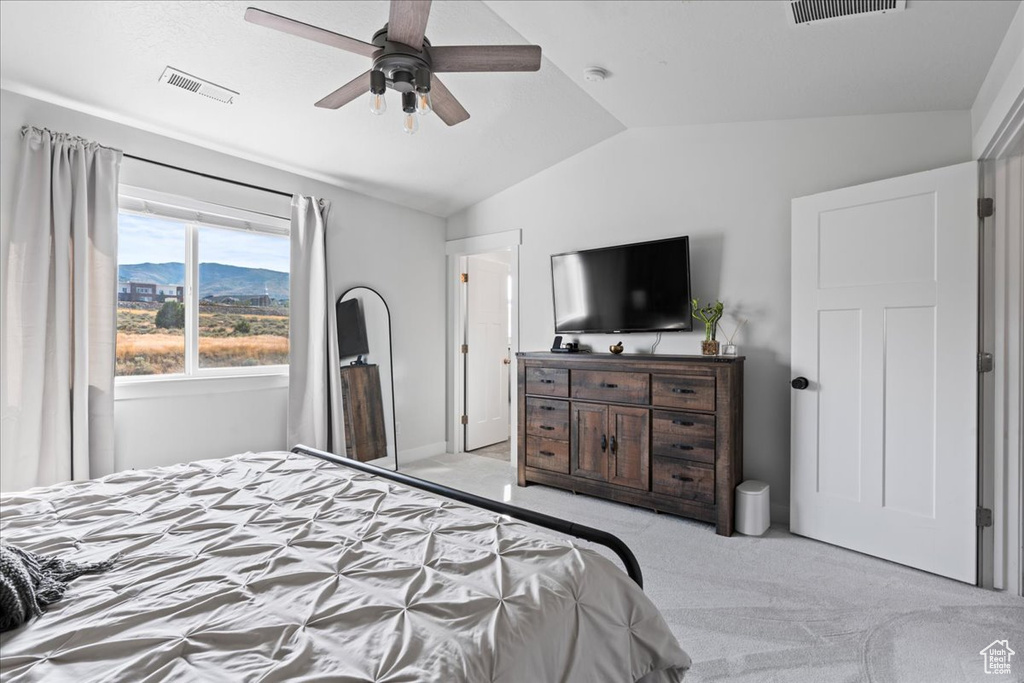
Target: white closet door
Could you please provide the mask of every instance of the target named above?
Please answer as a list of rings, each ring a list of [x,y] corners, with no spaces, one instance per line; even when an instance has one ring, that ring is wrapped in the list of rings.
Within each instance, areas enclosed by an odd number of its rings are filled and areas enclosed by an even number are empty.
[[[976,200],[979,192],[977,163],[972,162],[795,199],[792,205],[792,376],[807,379],[808,387],[792,391],[792,471],[791,528],[792,532],[970,583],[976,580],[977,285],[978,269]]]

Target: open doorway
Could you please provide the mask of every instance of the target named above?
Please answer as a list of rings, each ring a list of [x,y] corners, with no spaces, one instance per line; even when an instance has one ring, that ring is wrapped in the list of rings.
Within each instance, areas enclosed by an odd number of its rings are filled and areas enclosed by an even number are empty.
[[[464,337],[462,350],[464,357],[464,450],[491,457],[509,454],[511,399],[510,383],[511,349],[511,255],[508,250],[465,256],[465,269],[461,284],[464,291]]]
[[[449,242],[447,247],[450,281],[449,294],[449,375],[448,388],[450,425],[448,450],[453,453],[467,452],[512,463],[517,445],[515,437],[517,417],[512,408],[515,398],[515,354],[518,350],[518,258],[519,230]]]

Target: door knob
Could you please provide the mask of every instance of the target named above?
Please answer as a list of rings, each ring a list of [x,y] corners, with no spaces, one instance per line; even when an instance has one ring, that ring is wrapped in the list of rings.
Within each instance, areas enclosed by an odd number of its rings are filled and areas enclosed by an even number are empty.
[[[792,388],[799,390],[803,390],[808,388],[810,383],[805,377],[797,377],[791,381]]]

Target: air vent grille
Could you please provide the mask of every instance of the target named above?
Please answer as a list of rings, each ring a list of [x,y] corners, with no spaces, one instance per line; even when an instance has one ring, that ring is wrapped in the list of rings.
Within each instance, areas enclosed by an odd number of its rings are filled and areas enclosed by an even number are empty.
[[[160,82],[227,104],[232,104],[239,93],[220,86],[168,66],[160,77]]]
[[[859,15],[872,14],[884,14],[889,12],[905,10],[906,0],[788,0],[790,18],[794,25],[801,25],[846,18]]]

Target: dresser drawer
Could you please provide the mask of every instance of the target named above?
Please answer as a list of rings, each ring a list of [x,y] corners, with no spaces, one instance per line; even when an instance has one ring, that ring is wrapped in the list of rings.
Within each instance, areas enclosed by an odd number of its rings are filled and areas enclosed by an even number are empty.
[[[526,393],[564,397],[569,397],[569,371],[565,369],[534,367],[526,367]]]
[[[715,386],[715,377],[688,375],[652,375],[652,404],[658,406],[706,411],[714,411],[716,407]]]
[[[715,462],[716,443],[715,438],[715,415],[655,410],[652,414],[652,453],[656,455],[687,459],[711,464]]]
[[[559,440],[568,440],[570,435],[569,422],[569,401],[533,398],[526,398],[526,432],[530,435]]]
[[[578,370],[572,372],[572,398],[608,402],[644,404],[649,403],[649,375],[642,373]]]
[[[694,462],[652,455],[652,491],[661,494],[711,504],[715,503],[714,484],[714,467]]]
[[[569,442],[532,436],[528,436],[526,440],[526,466],[568,474],[569,470]]]

